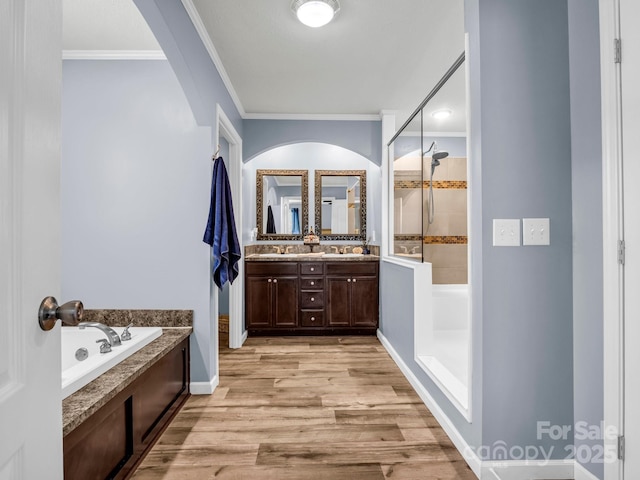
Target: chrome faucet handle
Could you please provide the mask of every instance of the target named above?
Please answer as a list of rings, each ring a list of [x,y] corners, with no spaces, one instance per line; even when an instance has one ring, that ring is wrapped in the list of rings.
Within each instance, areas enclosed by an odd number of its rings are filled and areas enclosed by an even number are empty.
[[[279,246],[273,246],[274,250],[275,249],[277,254],[281,254],[283,253],[281,247]]]
[[[288,245],[290,246],[286,246],[285,251],[286,254],[289,254],[290,253],[290,249],[292,249],[295,247],[292,245]]]
[[[335,253],[337,254],[342,253],[339,248],[338,246],[331,246],[331,249],[335,249]]]
[[[108,339],[100,339],[95,341],[97,342],[95,343],[100,343],[100,353],[102,354],[111,352],[112,350],[110,342]]]
[[[130,330],[129,332],[129,328],[133,326],[133,323],[131,323],[127,326],[126,326],[122,333],[121,332],[120,338],[122,341],[126,341],[131,340],[132,336]]]

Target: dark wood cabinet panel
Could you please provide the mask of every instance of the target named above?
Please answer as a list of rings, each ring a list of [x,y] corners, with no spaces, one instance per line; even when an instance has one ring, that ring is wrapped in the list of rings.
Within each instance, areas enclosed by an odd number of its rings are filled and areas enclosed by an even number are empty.
[[[123,479],[129,477],[160,435],[166,426],[180,409],[189,396],[189,339],[186,338],[105,405],[75,429],[63,438],[64,466],[64,478],[70,480],[80,479],[85,480]]]
[[[354,334],[374,334],[378,324],[379,307],[378,276],[379,267],[377,262],[314,262],[269,261],[265,262],[247,262],[245,270],[245,311],[247,328],[252,335],[307,334]]]
[[[351,325],[358,327],[377,327],[378,322],[379,302],[379,290],[377,277],[353,277],[351,284]]]
[[[274,279],[271,283],[272,287],[272,325],[275,327],[296,327],[298,323],[298,277],[279,277]]]
[[[336,277],[327,277],[327,283],[328,299],[326,307],[327,309],[327,325],[335,327],[346,327],[350,326],[350,283],[347,282],[348,278],[341,276]]]
[[[271,315],[272,305],[271,298],[272,298],[270,277],[247,275],[245,285],[245,310],[246,326],[248,329],[259,328],[267,328],[271,326]]]

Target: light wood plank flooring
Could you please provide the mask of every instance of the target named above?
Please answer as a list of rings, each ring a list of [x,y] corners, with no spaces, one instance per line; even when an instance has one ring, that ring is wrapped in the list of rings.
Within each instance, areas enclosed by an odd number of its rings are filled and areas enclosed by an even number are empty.
[[[476,480],[475,476],[384,349],[375,337],[289,337],[285,338],[250,338],[241,350],[220,349],[220,384],[212,396],[193,396],[167,429],[134,475],[135,479],[314,480],[436,480]]]

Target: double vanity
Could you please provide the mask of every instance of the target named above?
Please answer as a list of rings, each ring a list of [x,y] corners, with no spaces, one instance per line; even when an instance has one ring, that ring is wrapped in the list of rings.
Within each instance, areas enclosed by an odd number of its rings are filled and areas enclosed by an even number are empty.
[[[256,170],[256,244],[245,247],[245,325],[249,335],[286,335],[375,334],[378,326],[379,308],[379,247],[367,248],[366,170],[316,170],[312,171],[314,186],[312,199],[309,195],[309,172],[305,170]],[[271,242],[292,242],[300,242],[276,245]],[[314,205],[311,217],[309,203]],[[343,242],[357,242],[349,246]]]
[[[245,258],[245,322],[249,335],[288,335],[375,334],[378,326],[379,308],[379,257],[375,255],[319,253],[282,254],[248,253]]]

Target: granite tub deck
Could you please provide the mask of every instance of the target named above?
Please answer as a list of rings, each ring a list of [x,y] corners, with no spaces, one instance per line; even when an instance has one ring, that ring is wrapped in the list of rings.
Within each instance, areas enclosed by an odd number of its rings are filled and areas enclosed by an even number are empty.
[[[98,322],[111,326],[125,326],[132,323],[136,326],[160,326],[163,330],[161,336],[73,394],[63,400],[63,436],[67,435],[80,425],[103,406],[130,385],[158,361],[192,333],[192,311],[146,310],[85,310],[84,321]]]

